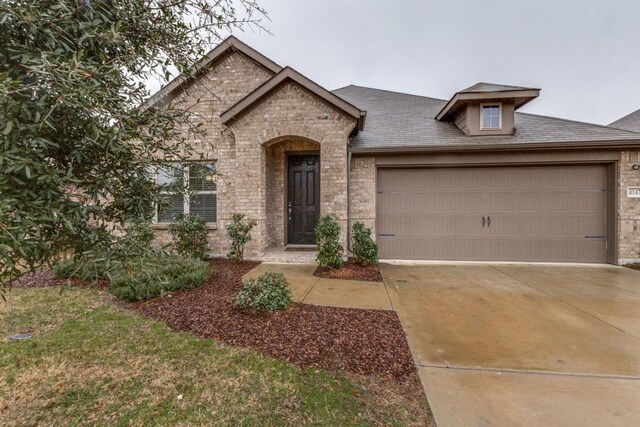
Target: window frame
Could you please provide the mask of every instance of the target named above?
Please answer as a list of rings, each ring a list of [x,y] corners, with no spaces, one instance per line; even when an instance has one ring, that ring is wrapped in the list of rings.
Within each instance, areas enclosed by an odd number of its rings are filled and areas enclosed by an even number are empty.
[[[195,196],[200,194],[205,195],[216,195],[216,205],[215,212],[216,222],[205,222],[209,226],[217,225],[218,214],[217,181],[216,184],[216,190],[210,190],[196,191],[191,194],[187,191],[184,192],[183,197],[183,214],[187,215],[190,214],[191,195]],[[196,163],[206,163],[213,164],[216,168],[217,160],[204,160],[202,161],[189,161],[182,163],[183,183],[183,187],[187,190],[190,180],[189,172],[190,168],[189,165]],[[173,221],[159,221],[159,215],[157,203],[154,209],[154,213],[153,224],[166,225],[173,223]],[[158,185],[158,179],[160,166],[155,168],[153,175],[154,182]],[[166,191],[161,191],[160,195],[176,195],[177,193]],[[172,162],[168,161],[167,164],[175,163],[179,164],[182,162]]]
[[[489,103],[480,103],[480,130],[491,131],[502,130],[502,103],[498,102],[493,102]],[[498,127],[484,127],[484,112],[485,107],[498,107]]]

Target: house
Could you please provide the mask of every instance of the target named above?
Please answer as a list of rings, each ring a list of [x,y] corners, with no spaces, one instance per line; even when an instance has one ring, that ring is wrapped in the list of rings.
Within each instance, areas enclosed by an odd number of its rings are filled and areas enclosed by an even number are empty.
[[[381,259],[586,262],[626,263],[640,260],[640,199],[636,190],[640,185],[640,133],[591,124],[518,112],[519,108],[538,97],[540,89],[481,83],[455,93],[449,101],[351,85],[331,92],[290,67],[282,67],[232,36],[213,49],[197,66],[197,78],[178,77],[149,99],[147,106],[159,108],[169,103],[190,106],[200,100],[192,111],[207,123],[208,137],[193,142],[197,152],[191,168],[214,168],[216,175],[196,182],[198,193],[189,200],[170,195],[171,208],[159,214],[156,226],[159,240],[167,239],[165,225],[176,212],[199,212],[209,221],[211,246],[216,253],[225,253],[229,244],[224,227],[233,212],[241,212],[257,222],[246,253],[258,257],[277,247],[302,248],[314,244],[314,227],[321,214],[335,214],[340,222],[342,244],[347,247],[350,225],[359,220],[374,230]],[[167,179],[167,174],[159,173],[158,180]]]
[[[614,128],[628,130],[638,132],[640,132],[640,109],[622,118],[617,120],[607,126]]]

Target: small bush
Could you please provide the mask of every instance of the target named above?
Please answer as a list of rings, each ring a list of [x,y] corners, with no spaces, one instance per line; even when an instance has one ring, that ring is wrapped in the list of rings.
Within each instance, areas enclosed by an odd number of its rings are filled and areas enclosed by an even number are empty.
[[[377,245],[373,240],[371,236],[371,229],[365,227],[363,223],[359,222],[354,223],[352,228],[353,246],[353,252],[356,262],[357,262],[363,265],[375,265],[378,261],[378,249]]]
[[[124,256],[124,258],[135,258],[147,256],[152,252],[151,244],[155,237],[153,230],[152,230],[149,222],[136,221],[126,225],[125,234],[120,241],[119,244],[121,246],[120,251]]]
[[[342,254],[343,256],[343,248],[340,242],[340,228],[335,215],[325,215],[319,219],[316,229],[316,237],[317,253],[316,260],[320,266],[329,266],[333,268],[340,268],[343,263]]]
[[[249,221],[245,221],[245,214],[239,213],[235,213],[232,215],[233,223],[226,225],[227,233],[231,240],[231,249],[227,256],[229,259],[233,259],[237,261],[240,261],[244,259],[244,247],[251,239],[250,233],[252,229],[256,224],[254,220]]]
[[[285,277],[282,273],[267,272],[256,279],[251,279],[245,282],[241,290],[235,300],[235,307],[242,310],[246,310],[264,312],[271,312],[281,310],[285,310],[290,306],[291,300],[291,292]]]
[[[143,258],[129,264],[113,274],[111,282],[110,292],[119,298],[130,301],[138,301],[150,299],[159,296],[164,296],[169,293],[177,290],[197,287],[206,282],[210,273],[209,265],[205,262],[188,257],[174,255],[166,257],[153,257]]]
[[[87,281],[92,281],[108,279],[108,270],[106,262],[104,259],[83,259],[81,260],[71,258],[61,260],[54,264],[52,268],[53,273],[56,278],[74,278]]]
[[[196,259],[201,260],[205,258],[209,250],[208,239],[208,232],[205,220],[200,216],[193,214],[183,215],[185,214],[178,214],[173,223],[169,224],[168,229],[172,236],[175,250],[179,255],[186,256]]]

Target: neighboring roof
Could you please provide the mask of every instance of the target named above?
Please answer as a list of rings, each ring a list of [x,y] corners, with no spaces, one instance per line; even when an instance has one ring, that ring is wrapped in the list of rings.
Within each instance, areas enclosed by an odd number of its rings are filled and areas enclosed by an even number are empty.
[[[366,112],[359,109],[353,105],[304,76],[292,68],[287,66],[274,76],[245,97],[229,109],[220,115],[222,122],[227,125],[237,120],[246,114],[279,89],[290,82],[294,82],[339,110],[356,119],[358,123],[358,130],[363,130]]]
[[[640,110],[638,110],[622,118],[617,120],[607,126],[614,128],[627,130],[631,131],[640,132]]]
[[[456,93],[442,108],[434,117],[438,120],[451,120],[459,110],[469,102],[488,101],[499,99],[511,99],[514,103],[514,107],[516,110],[532,100],[539,96],[540,89],[487,83],[478,83],[470,87]]]
[[[183,73],[178,76],[145,101],[143,105],[143,110],[161,102],[165,103],[176,95],[184,85],[196,80],[199,75],[204,71],[214,66],[223,60],[232,52],[240,52],[270,71],[275,74],[281,71],[282,67],[273,61],[252,48],[233,36],[229,36],[207,54],[199,61],[195,64],[188,74]]]
[[[350,150],[354,152],[363,151],[389,151],[395,149],[402,149],[407,152],[434,149],[466,150],[476,148],[523,148],[528,145],[532,148],[539,146],[565,147],[576,146],[587,146],[598,143],[640,144],[640,134],[623,130],[614,129],[604,126],[524,113],[515,113],[515,134],[503,136],[467,136],[453,123],[434,120],[435,115],[446,105],[447,101],[426,97],[351,85],[332,92],[367,112],[367,128],[350,139]]]

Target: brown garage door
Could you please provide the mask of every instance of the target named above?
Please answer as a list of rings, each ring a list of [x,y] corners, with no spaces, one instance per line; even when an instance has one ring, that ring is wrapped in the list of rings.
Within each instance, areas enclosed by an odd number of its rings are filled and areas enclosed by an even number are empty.
[[[378,169],[377,228],[380,258],[386,259],[585,262],[606,262],[607,170],[605,166],[574,166],[496,167],[489,168]]]

